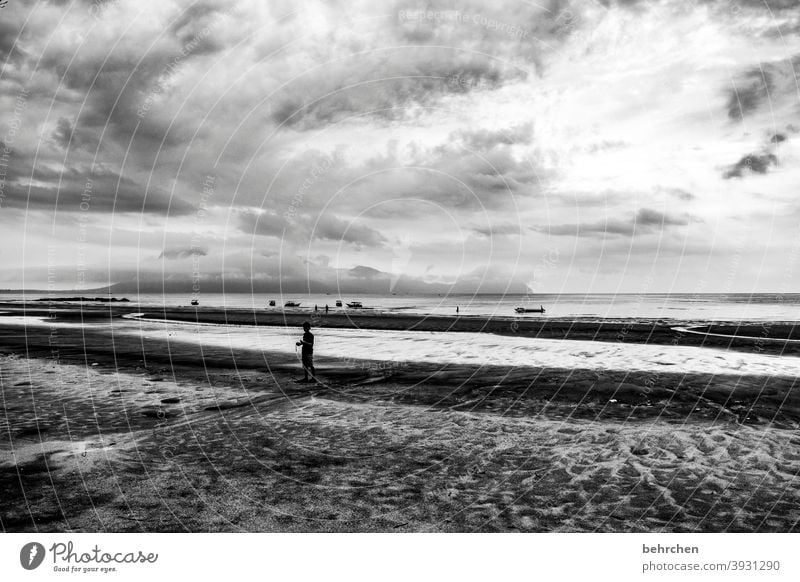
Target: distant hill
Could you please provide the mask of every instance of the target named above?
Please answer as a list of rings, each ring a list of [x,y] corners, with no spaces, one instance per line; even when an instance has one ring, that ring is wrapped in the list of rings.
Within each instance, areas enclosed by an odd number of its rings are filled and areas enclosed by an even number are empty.
[[[216,276],[199,280],[199,293],[319,293],[420,294],[472,293],[497,293],[496,289],[475,289],[474,282],[462,282],[451,285],[446,283],[430,282],[407,276],[398,276],[362,265],[339,271],[336,281],[309,280],[295,277],[247,279],[240,277],[224,277]],[[91,289],[54,290],[26,289],[25,294],[40,294],[44,296],[63,295],[125,295],[170,293],[191,295],[195,290],[195,284],[190,275],[167,275],[164,279],[142,276],[110,285]],[[524,284],[501,290],[508,293],[525,293]],[[497,282],[489,280],[483,283],[489,285]],[[21,293],[17,290],[5,290],[10,293]]]

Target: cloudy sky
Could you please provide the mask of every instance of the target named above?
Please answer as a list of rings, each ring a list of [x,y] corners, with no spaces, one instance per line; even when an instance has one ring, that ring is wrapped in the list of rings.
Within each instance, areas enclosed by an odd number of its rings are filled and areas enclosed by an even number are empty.
[[[113,283],[184,286],[197,276],[206,288],[269,287],[387,291],[521,292],[528,287],[540,292],[791,292],[800,280],[800,88],[800,2],[785,0],[647,0],[362,2],[69,0],[44,2],[12,0],[0,12],[0,287],[92,288]]]

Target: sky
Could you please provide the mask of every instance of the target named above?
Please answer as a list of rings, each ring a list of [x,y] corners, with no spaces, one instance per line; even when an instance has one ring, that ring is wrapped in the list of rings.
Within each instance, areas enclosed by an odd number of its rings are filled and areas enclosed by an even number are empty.
[[[113,284],[146,290],[348,290],[368,292],[546,293],[793,292],[800,282],[800,84],[800,2],[785,0],[647,0],[363,2],[248,0],[238,2],[97,0],[16,1],[0,11],[0,288],[91,289]]]

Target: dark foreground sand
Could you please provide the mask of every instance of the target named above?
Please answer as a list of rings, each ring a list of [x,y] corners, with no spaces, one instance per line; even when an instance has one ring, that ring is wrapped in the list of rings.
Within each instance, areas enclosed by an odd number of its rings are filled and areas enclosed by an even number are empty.
[[[388,367],[381,362],[316,359],[323,384],[311,387],[293,383],[299,367],[292,357],[255,351],[204,350],[186,344],[149,342],[105,332],[4,326],[0,315],[0,383],[3,411],[0,417],[0,524],[5,531],[793,531],[800,529],[800,398],[793,378],[636,373],[419,364]],[[60,317],[102,321],[126,311],[118,306],[101,306],[78,312],[69,307]],[[630,323],[623,340],[671,342],[675,332],[647,333]],[[599,341],[619,341],[620,329],[582,323],[575,333],[594,334]]]

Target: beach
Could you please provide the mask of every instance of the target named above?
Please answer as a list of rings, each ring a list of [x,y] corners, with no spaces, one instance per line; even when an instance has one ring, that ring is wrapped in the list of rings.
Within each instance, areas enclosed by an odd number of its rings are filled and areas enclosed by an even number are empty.
[[[800,365],[792,322],[747,323],[629,319],[566,320],[505,317],[293,312],[170,307],[159,310],[123,305],[5,303],[0,306],[0,379],[4,413],[0,421],[0,517],[4,531],[348,531],[709,532],[732,531],[787,532],[800,528],[800,399],[795,383]],[[318,345],[315,355],[319,384],[296,384],[302,373],[294,345],[304,320],[311,320]]]

